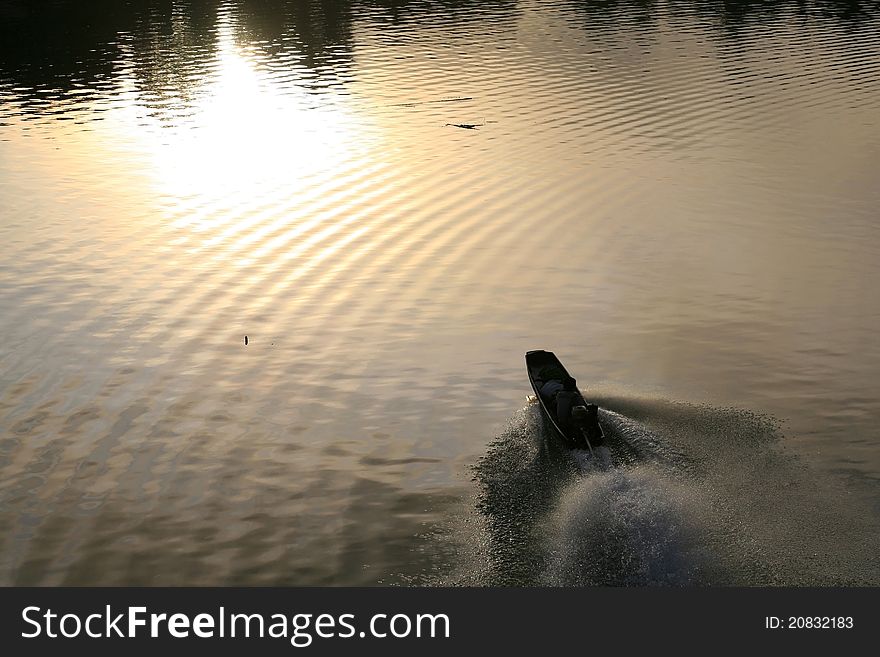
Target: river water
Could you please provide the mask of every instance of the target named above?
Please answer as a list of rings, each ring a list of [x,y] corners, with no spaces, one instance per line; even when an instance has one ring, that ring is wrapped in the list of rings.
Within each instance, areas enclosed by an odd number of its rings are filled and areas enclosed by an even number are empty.
[[[411,0],[32,2],[3,0],[0,14],[0,584],[878,584],[880,437],[880,290],[880,6],[857,0],[692,2],[540,0]],[[530,394],[522,354],[535,347],[554,350],[600,409],[606,431],[639,447],[639,462],[605,471],[551,443]]]

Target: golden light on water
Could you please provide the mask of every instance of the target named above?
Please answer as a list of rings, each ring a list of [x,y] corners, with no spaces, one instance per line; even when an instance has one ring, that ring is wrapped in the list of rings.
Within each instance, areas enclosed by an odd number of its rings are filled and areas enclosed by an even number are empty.
[[[297,206],[300,195],[314,195],[316,179],[330,175],[346,161],[352,141],[353,117],[337,104],[317,103],[304,88],[293,85],[280,87],[258,67],[258,63],[241,51],[227,25],[220,34],[214,73],[193,104],[190,115],[182,125],[162,128],[146,136],[156,190],[163,197],[177,200],[179,205],[170,207],[177,226],[200,230],[217,231],[230,214],[216,211],[219,203],[226,208],[240,208],[234,220],[247,224],[262,221],[272,205]]]
[[[660,4],[635,17],[627,3],[529,2],[127,2],[100,20],[83,20],[83,3],[59,0],[14,19],[23,40],[0,56],[0,329],[5,337],[0,358],[0,496],[11,501],[0,518],[13,549],[0,550],[0,584],[271,584],[411,582],[411,555],[423,553],[414,536],[458,531],[459,500],[471,505],[472,465],[499,445],[533,443],[522,354],[528,349],[551,348],[626,429],[644,420],[688,455],[682,482],[704,466],[711,491],[773,489],[769,479],[744,479],[731,440],[764,445],[763,433],[730,435],[730,407],[791,419],[792,447],[824,455],[823,467],[876,477],[876,377],[876,238],[877,84],[872,84],[879,30],[854,30],[832,18],[790,17],[763,5],[750,29],[728,29],[738,14],[714,21]],[[843,526],[819,536],[805,530],[792,541],[839,555],[853,545],[839,571],[875,577],[875,531],[850,532]],[[718,507],[751,509],[735,496]],[[788,511],[816,507],[796,496]],[[693,432],[677,420],[693,410]],[[667,411],[657,398],[686,401]],[[502,467],[522,459],[503,452]],[[756,584],[749,571],[734,582]],[[762,554],[783,553],[768,541]]]

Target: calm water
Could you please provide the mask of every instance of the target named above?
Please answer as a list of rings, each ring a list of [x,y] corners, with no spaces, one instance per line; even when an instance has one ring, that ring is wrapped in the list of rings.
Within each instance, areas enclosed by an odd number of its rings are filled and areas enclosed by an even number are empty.
[[[693,2],[538,0],[411,0],[33,2],[3,0],[0,14],[0,584],[34,584],[879,583],[880,390],[880,184],[880,5],[856,0]],[[545,436],[529,394],[522,354],[530,348],[554,349],[601,408],[605,430],[637,446],[641,459],[630,466],[597,473],[579,456],[544,447]]]

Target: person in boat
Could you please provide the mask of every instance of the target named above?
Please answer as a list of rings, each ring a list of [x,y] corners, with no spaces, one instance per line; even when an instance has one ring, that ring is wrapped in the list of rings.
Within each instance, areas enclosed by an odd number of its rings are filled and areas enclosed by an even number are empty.
[[[548,408],[555,412],[560,428],[567,429],[571,424],[571,412],[577,395],[576,380],[569,376],[561,378],[553,378],[544,382],[538,381],[539,392]]]
[[[576,381],[573,377],[568,376],[561,378],[552,378],[546,381],[536,377],[536,387],[550,412],[555,412],[558,426],[567,434],[582,432],[593,447],[602,443],[602,433],[598,423],[598,405],[591,403],[586,403],[581,396],[576,387]]]
[[[539,385],[538,388],[541,395],[551,408],[555,402],[557,393],[566,388],[566,381],[562,379],[552,378],[544,382],[538,381]],[[571,377],[567,377],[571,380],[573,386],[574,381]]]
[[[573,424],[572,410],[575,406],[579,397],[576,386],[576,381],[573,377],[568,377],[562,381],[562,388],[555,392],[555,406],[557,421],[559,425],[566,433],[572,428]]]

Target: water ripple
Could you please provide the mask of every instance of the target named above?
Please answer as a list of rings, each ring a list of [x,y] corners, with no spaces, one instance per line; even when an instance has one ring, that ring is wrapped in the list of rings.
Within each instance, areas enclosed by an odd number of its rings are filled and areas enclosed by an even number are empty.
[[[787,444],[819,471],[858,488],[877,479],[875,376],[880,360],[875,334],[880,301],[869,283],[877,277],[880,56],[877,3],[820,0],[798,3],[499,0],[479,3],[365,0],[83,3],[30,3],[0,2],[0,273],[0,523],[0,582],[29,584],[288,583],[422,583],[461,565],[438,534],[452,533],[472,490],[467,468],[524,395],[521,352],[541,346],[575,354],[571,367],[597,391],[622,384],[670,397],[745,407],[789,419]],[[578,556],[568,551],[536,580],[565,580]],[[624,407],[608,407],[608,417],[626,418]]]

